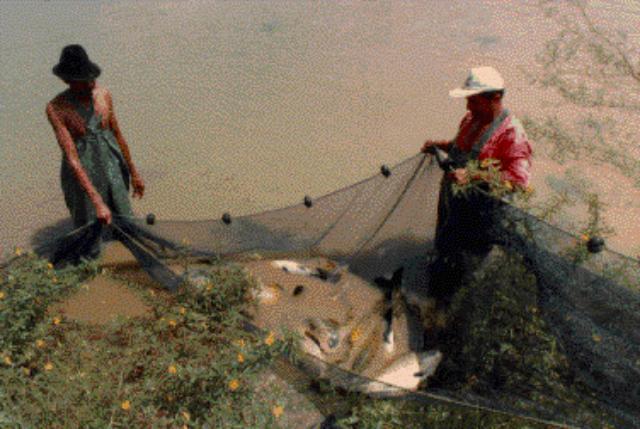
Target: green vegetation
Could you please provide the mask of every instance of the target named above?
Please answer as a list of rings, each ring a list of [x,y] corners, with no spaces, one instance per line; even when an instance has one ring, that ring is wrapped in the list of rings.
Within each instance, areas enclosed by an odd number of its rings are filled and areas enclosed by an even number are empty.
[[[293,338],[247,333],[242,328],[244,297],[253,285],[238,267],[231,265],[214,265],[207,282],[199,286],[185,285],[176,297],[167,297],[149,290],[141,291],[153,309],[153,317],[128,320],[119,320],[104,326],[85,325],[46,311],[49,305],[77,289],[97,272],[92,264],[57,271],[32,255],[20,257],[2,271],[0,321],[2,353],[0,365],[0,427],[66,428],[73,427],[203,427],[274,427],[286,407],[286,399],[272,389],[259,388],[264,369],[271,366],[275,358],[285,352],[292,353]]]
[[[117,321],[101,326],[83,324],[46,311],[52,303],[74,292],[99,271],[93,264],[56,270],[31,254],[17,259],[2,271],[0,318],[3,331],[0,370],[0,427],[10,427],[286,427],[289,397],[264,384],[265,370],[273,366],[279,355],[297,356],[293,336],[249,333],[242,329],[247,293],[255,286],[236,265],[213,263],[208,281],[185,284],[178,295],[170,296],[131,284],[153,309],[151,317]],[[476,279],[456,297],[450,316],[458,339],[449,346],[457,349],[443,364],[449,387],[463,394],[495,395],[496,390],[518,392],[526,399],[552,406],[558,401],[580,404],[575,384],[567,383],[568,364],[538,314],[534,282],[519,260],[503,255],[493,259]],[[419,403],[388,400],[376,400],[321,384],[318,395],[329,405],[322,412],[337,414],[336,425],[343,428],[398,428],[402,427],[463,428],[542,427],[546,425],[503,414],[442,403]],[[552,392],[547,398],[531,396],[526,385]],[[513,268],[506,272],[500,268],[506,264]]]

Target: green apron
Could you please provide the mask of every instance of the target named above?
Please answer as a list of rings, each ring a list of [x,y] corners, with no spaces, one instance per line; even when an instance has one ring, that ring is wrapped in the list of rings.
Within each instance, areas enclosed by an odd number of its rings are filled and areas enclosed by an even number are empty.
[[[101,115],[95,113],[93,104],[87,109],[79,102],[71,92],[67,91],[64,96],[74,107],[76,112],[81,116],[85,123],[86,133],[74,141],[80,162],[94,187],[114,215],[129,216],[133,215],[129,198],[129,173],[127,165],[113,133],[110,129],[101,128]],[[61,168],[61,183],[66,204],[71,214],[75,226],[80,227],[96,220],[96,214],[94,206],[69,165],[63,156]]]

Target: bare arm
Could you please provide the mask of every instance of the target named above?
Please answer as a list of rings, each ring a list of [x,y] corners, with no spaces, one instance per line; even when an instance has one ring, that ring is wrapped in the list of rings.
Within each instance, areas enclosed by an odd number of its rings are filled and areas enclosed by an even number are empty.
[[[88,175],[80,162],[78,154],[70,133],[53,105],[49,103],[46,109],[47,116],[56,136],[58,143],[62,150],[67,162],[79,183],[96,209],[96,213],[99,220],[104,223],[109,224],[111,220],[111,215],[110,211],[93,185]]]
[[[134,189],[133,197],[142,197],[144,193],[144,183],[137,170],[133,162],[128,145],[121,131],[114,111],[112,99],[110,92],[105,90],[107,94],[105,94],[108,104],[109,116],[108,123],[113,132],[122,153],[131,175],[132,184]]]

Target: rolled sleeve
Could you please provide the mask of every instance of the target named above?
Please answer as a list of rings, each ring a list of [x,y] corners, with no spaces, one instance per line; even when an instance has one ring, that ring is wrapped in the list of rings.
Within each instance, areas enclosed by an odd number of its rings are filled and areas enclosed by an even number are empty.
[[[529,184],[531,175],[530,171],[531,167],[532,148],[521,125],[515,122],[501,137],[501,160],[503,179],[526,188]]]

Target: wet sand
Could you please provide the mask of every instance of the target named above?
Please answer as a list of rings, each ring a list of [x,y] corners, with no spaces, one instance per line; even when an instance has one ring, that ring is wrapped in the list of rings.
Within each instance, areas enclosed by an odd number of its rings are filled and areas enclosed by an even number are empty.
[[[425,138],[451,138],[464,111],[464,101],[448,99],[448,90],[463,83],[469,66],[494,65],[502,72],[508,87],[506,103],[517,116],[553,114],[569,122],[581,112],[553,92],[530,84],[530,76],[538,67],[534,57],[557,31],[530,1],[435,1],[397,2],[382,1],[339,3],[291,2],[88,2],[71,9],[58,2],[0,2],[2,73],[4,85],[0,86],[0,196],[0,244],[5,252],[42,238],[45,229],[68,217],[59,186],[60,151],[44,114],[45,103],[65,87],[51,72],[64,44],[82,42],[104,72],[98,81],[111,89],[120,123],[148,189],[145,198],[134,203],[134,209],[140,216],[153,211],[160,219],[212,219],[227,211],[237,216],[299,202],[305,194],[317,197],[376,173],[380,164],[393,164],[416,153]],[[548,177],[561,177],[568,167],[583,172],[608,203],[606,220],[618,233],[607,242],[610,247],[628,254],[640,253],[640,191],[613,168],[577,162],[561,166],[538,152],[533,166],[534,184],[542,197],[549,192]],[[630,43],[638,43],[639,14],[636,6],[619,0],[592,2],[599,24],[630,30]],[[627,112],[620,120],[637,139],[637,114]],[[600,109],[595,114],[614,114]]]

